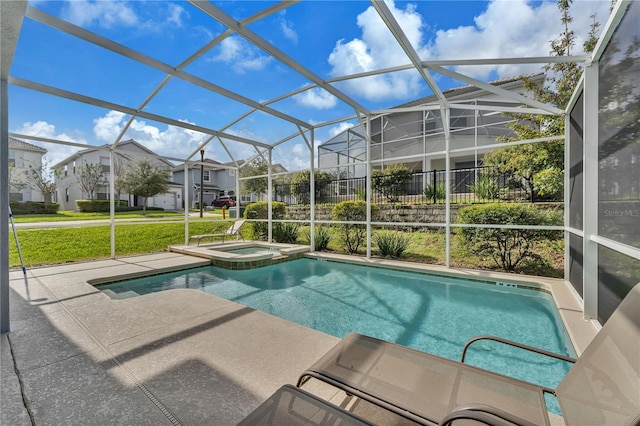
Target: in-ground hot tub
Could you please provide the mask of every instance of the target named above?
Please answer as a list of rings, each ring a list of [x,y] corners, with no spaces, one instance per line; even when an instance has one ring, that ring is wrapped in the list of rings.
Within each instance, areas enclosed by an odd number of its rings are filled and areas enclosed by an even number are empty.
[[[213,246],[209,245],[205,247],[199,246],[173,246],[169,248],[172,251],[211,259],[211,264],[229,269],[247,269],[259,267],[299,258],[309,251],[308,246],[290,244],[274,243],[269,243],[257,241],[249,241],[247,242],[221,243]]]

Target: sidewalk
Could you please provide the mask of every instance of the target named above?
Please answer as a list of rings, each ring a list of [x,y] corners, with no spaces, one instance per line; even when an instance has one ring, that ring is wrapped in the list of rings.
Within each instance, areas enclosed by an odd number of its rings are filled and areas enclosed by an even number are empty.
[[[22,223],[15,223],[15,229],[35,229],[58,228],[73,227],[96,226],[102,226],[110,224],[111,219],[89,219],[87,220],[53,221],[49,221]],[[115,223],[145,223],[154,222],[161,223],[184,222],[184,216],[173,216],[175,217],[121,218],[115,218]],[[203,217],[208,218],[213,218],[222,220],[222,216],[218,213],[207,212],[203,212]],[[200,218],[200,212],[189,212],[189,218]],[[230,220],[228,214],[226,220]]]

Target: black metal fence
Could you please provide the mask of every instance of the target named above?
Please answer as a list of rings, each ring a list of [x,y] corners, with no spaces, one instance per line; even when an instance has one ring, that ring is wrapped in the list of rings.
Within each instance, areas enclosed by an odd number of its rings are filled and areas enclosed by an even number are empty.
[[[502,172],[493,167],[478,167],[454,169],[450,170],[450,198],[452,203],[525,202],[541,201],[530,192],[524,183],[514,178],[511,174]],[[373,203],[444,204],[446,193],[445,186],[446,170],[433,170],[412,173],[410,177],[401,181],[391,182],[380,177],[374,177],[372,181],[373,192],[371,199]],[[366,177],[315,182],[315,203],[336,204],[343,201],[366,199]],[[310,185],[308,181],[294,184],[274,184],[274,201],[281,201],[291,205],[304,205],[310,202]],[[544,201],[562,201],[561,197],[545,198]]]

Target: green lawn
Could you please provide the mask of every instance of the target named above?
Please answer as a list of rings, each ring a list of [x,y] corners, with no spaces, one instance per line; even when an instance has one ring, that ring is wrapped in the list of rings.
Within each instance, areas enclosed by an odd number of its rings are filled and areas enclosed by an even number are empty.
[[[26,266],[33,266],[84,261],[110,257],[110,227],[106,225],[78,228],[18,229],[17,233]],[[184,244],[184,222],[177,223],[121,225],[116,225],[116,255],[120,256],[165,251],[169,245]],[[228,228],[231,222],[218,222],[190,221],[189,227],[191,235],[215,232],[222,232]],[[10,267],[17,267],[21,265],[13,235],[10,232]]]
[[[109,225],[80,228],[26,229],[17,231],[26,266],[36,266],[110,258]],[[181,221],[176,223],[121,225],[116,224],[116,255],[121,256],[158,252],[166,250],[169,245],[184,244],[184,225]],[[440,231],[429,231],[411,232],[411,243],[402,259],[408,261],[441,265],[445,264],[445,234]],[[525,264],[516,272],[551,277],[562,277],[564,248],[562,238],[539,244],[535,250],[546,261],[535,263]],[[466,251],[454,235],[451,239],[451,267],[492,270],[499,270],[491,259],[483,258]],[[190,221],[190,235],[222,232],[230,226],[230,221],[203,221]],[[10,234],[10,267],[20,267],[20,261],[12,234]],[[329,252],[346,253],[338,238],[334,236],[329,245]],[[301,226],[299,243],[307,244],[303,236],[308,229]],[[242,230],[245,238],[249,239],[251,227],[245,225]],[[364,255],[367,247],[361,247],[358,255]],[[374,245],[371,252],[375,256],[380,256]]]

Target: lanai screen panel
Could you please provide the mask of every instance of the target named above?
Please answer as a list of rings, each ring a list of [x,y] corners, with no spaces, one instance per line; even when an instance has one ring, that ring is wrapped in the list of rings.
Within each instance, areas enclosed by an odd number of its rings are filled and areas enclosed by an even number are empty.
[[[640,2],[631,2],[627,11],[604,51],[599,63],[599,111],[598,115],[599,143],[598,232],[599,236],[636,248],[640,248],[640,77],[637,66],[640,60],[640,46],[636,43],[640,36]],[[633,285],[640,281],[640,261],[604,247],[600,245],[598,262],[599,270],[598,319],[604,323]]]
[[[584,172],[583,157],[584,150],[583,146],[584,140],[583,124],[584,118],[584,95],[581,94],[570,114],[569,141],[569,186],[568,190],[569,222],[569,227],[579,230],[583,230],[583,195],[584,191],[583,176]],[[583,238],[577,234],[569,233],[569,280],[578,293],[583,296]]]

